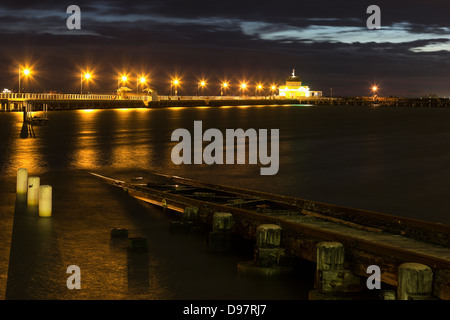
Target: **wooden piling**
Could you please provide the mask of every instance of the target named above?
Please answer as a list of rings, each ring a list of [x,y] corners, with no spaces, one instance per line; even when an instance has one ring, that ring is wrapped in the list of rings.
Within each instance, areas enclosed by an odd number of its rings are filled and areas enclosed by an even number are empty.
[[[213,231],[209,233],[208,238],[208,246],[209,250],[216,251],[227,251],[231,250],[232,246],[232,231],[234,222],[233,217],[231,213],[220,212],[216,212],[213,216]]]
[[[281,227],[277,225],[273,224],[264,224],[257,227],[256,234],[256,246],[259,248],[275,248],[280,246],[281,240]]]
[[[432,291],[433,273],[430,267],[422,264],[416,263],[404,263],[399,266],[398,275],[398,283],[397,292],[398,300],[425,300],[430,298]]]
[[[316,259],[317,262],[316,267],[315,286],[316,290],[312,290],[309,295],[310,300],[327,300],[344,299],[348,298],[347,293],[360,292],[368,288],[365,288],[361,277],[355,275],[349,270],[344,270],[345,252],[343,244],[338,242],[319,242],[316,247],[317,256]]]

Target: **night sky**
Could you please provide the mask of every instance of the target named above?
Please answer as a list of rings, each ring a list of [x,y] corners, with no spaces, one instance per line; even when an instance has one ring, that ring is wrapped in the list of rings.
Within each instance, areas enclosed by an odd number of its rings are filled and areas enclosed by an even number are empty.
[[[91,70],[94,79],[89,86],[90,92],[111,93],[116,89],[118,74],[125,73],[135,80],[137,74],[146,74],[154,88],[162,95],[170,93],[170,78],[177,76],[182,80],[178,95],[196,94],[198,79],[205,78],[209,84],[204,94],[219,95],[221,81],[228,80],[233,88],[244,79],[252,87],[258,82],[282,84],[295,67],[296,73],[311,90],[321,90],[326,97],[333,87],[333,96],[370,96],[370,86],[375,83],[379,85],[381,96],[420,96],[432,93],[446,97],[450,96],[449,66],[450,48],[450,2],[446,0],[373,1],[353,0],[348,1],[252,0],[209,0],[193,1],[185,0],[109,1],[0,1],[0,88],[18,89],[18,65],[31,65],[34,76],[26,81],[25,90],[31,92],[59,91],[77,93],[80,88],[80,70]],[[367,7],[373,3],[381,8],[381,30],[370,30],[366,27]],[[67,30],[67,6],[75,4],[81,8],[81,30]],[[127,85],[133,89],[137,84],[133,81]]]

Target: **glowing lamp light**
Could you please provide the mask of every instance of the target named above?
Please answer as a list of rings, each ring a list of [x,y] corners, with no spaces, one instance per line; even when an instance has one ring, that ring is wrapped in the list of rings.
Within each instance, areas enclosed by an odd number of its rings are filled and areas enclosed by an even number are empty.
[[[245,89],[247,85],[244,83],[240,85],[242,86],[241,87],[244,89]]]
[[[258,85],[258,89],[261,90],[262,89],[262,85]]]
[[[223,87],[225,87],[225,89],[228,85],[228,83],[223,83]]]
[[[128,81],[127,80],[127,76],[122,76],[121,80],[124,82]]]
[[[176,86],[177,84],[178,86],[179,82],[178,80],[174,80],[173,82]]]
[[[141,77],[140,80],[141,83],[145,83],[146,81],[147,80],[143,77]]]
[[[207,85],[206,84],[206,82],[205,81],[201,81],[200,85],[203,86]]]
[[[87,78],[87,80],[91,78],[91,75],[88,73],[87,72],[84,76],[86,80]]]
[[[28,69],[24,69],[23,72],[25,75],[29,75],[30,74],[30,70]]]
[[[377,86],[373,86],[372,89],[372,91],[376,92],[378,89],[378,87]]]
[[[277,89],[276,88],[274,85],[270,88],[273,90]]]

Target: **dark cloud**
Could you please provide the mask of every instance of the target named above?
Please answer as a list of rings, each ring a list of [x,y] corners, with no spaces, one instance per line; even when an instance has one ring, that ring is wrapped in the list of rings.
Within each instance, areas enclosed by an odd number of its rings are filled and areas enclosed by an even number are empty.
[[[447,17],[450,7],[448,1],[377,1],[382,10],[382,30],[366,30],[365,25],[367,17],[366,8],[373,2],[356,0],[344,1],[294,1],[288,0],[266,1],[184,1],[76,1],[82,11],[82,30],[68,31],[65,24],[68,15],[65,11],[68,6],[76,3],[65,1],[1,1],[0,6],[0,68],[5,71],[0,76],[0,86],[14,89],[17,85],[14,65],[28,61],[36,65],[36,79],[28,84],[29,90],[60,90],[77,92],[79,70],[87,67],[96,68],[96,89],[105,92],[113,91],[118,71],[126,70],[130,72],[151,74],[153,84],[160,93],[168,93],[167,80],[176,73],[183,76],[185,94],[192,94],[195,90],[197,78],[204,76],[210,79],[209,93],[217,94],[217,85],[221,79],[227,78],[235,83],[245,78],[250,81],[283,82],[294,66],[305,83],[315,90],[323,90],[327,95],[331,86],[337,95],[368,95],[367,89],[373,81],[382,83],[383,93],[389,95],[424,94],[431,89],[442,95],[450,95],[447,77],[450,46],[450,22]]]

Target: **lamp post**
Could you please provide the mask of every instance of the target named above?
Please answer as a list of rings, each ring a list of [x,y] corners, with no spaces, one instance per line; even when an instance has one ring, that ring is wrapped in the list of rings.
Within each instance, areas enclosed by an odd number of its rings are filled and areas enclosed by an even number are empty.
[[[377,91],[378,91],[378,87],[375,85],[373,86],[372,87],[372,92],[373,100],[375,100],[375,96]]]
[[[255,90],[255,97],[258,93],[259,95],[262,88],[262,85],[260,84],[258,84]]]
[[[206,82],[202,80],[202,82],[201,80],[198,84],[197,91],[197,96],[199,96],[199,93],[200,87],[204,88],[206,84]]]
[[[21,71],[21,67],[19,65],[19,75],[18,73],[19,79],[18,78],[19,82],[19,86],[18,93],[21,93],[21,72],[23,72],[23,73],[25,76],[26,77],[30,74],[30,70],[27,68],[22,71]]]
[[[85,73],[84,76],[82,72],[80,75],[80,94],[82,94],[83,76],[87,82],[91,77],[90,73]]]
[[[177,96],[177,87],[179,83],[179,81],[180,80],[176,79],[172,81],[173,85],[175,88],[175,96]]]
[[[228,86],[228,84],[229,83],[225,82],[223,84],[222,82],[221,89],[222,89],[221,91],[221,95],[222,97],[225,93],[226,96],[226,90]]]
[[[120,83],[126,83],[127,79],[128,79],[126,75],[121,75],[123,76],[118,76],[118,84],[117,86],[119,91],[120,87]]]
[[[142,86],[146,81],[146,78],[144,77],[139,77],[141,78],[137,78],[137,83],[136,92],[138,95],[139,82]]]
[[[274,92],[276,88],[275,84],[274,86],[273,84],[271,87],[272,98],[274,98]]]
[[[245,90],[247,86],[246,83],[242,83],[240,87],[241,87],[241,96],[244,96]]]

